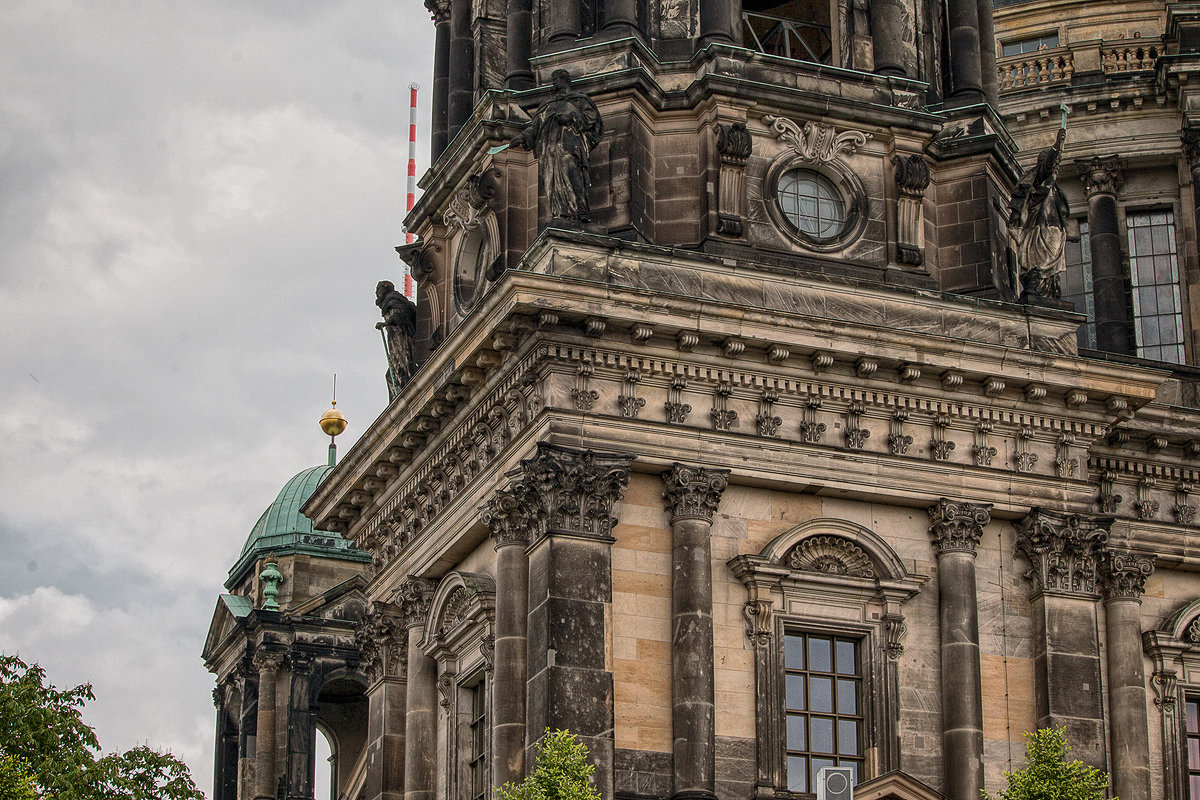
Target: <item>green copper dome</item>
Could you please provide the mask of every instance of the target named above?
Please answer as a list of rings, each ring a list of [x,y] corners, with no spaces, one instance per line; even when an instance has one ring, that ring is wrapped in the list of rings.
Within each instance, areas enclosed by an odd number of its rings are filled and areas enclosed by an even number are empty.
[[[292,477],[282,488],[274,501],[266,509],[253,527],[235,565],[230,571],[226,587],[231,590],[243,580],[247,569],[252,568],[258,558],[270,554],[304,553],[345,560],[370,561],[370,555],[353,547],[350,542],[334,532],[315,530],[312,521],[303,515],[300,509],[334,467],[322,465],[306,469]]]

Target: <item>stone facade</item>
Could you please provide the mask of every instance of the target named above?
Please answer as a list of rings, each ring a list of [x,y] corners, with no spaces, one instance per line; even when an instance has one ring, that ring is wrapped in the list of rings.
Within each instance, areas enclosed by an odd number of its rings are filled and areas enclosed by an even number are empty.
[[[1095,274],[1098,343],[1080,348],[1080,318],[1067,302],[1019,303],[1002,211],[1027,159],[1061,118],[1044,114],[1048,96],[1012,83],[1012,61],[994,51],[991,5],[970,0],[758,5],[727,0],[628,2],[452,3],[436,7],[435,158],[408,226],[420,240],[397,249],[421,284],[414,354],[421,367],[303,507],[309,518],[371,555],[352,587],[363,608],[351,625],[318,622],[310,605],[248,612],[242,630],[308,624],[343,660],[336,678],[369,710],[363,733],[337,742],[337,790],[349,798],[475,798],[528,773],[545,728],[568,727],[588,746],[605,799],[811,797],[823,765],[853,769],[860,797],[976,799],[1022,763],[1024,731],[1063,724],[1079,757],[1108,770],[1122,799],[1186,798],[1185,704],[1200,685],[1200,610],[1194,490],[1200,469],[1200,414],[1194,373],[1120,349],[1137,336],[1118,316],[1124,197],[1161,198],[1166,155],[1135,159],[1098,137],[1103,125],[1068,121],[1067,150],[1071,207],[1089,215]],[[299,706],[263,703],[257,687],[294,673],[245,667],[254,654],[287,650],[281,638],[225,635],[209,660],[219,678],[246,686],[220,730],[243,736],[252,719],[276,720],[273,748],[241,747],[242,768],[274,775],[215,797],[310,796],[282,755],[306,745],[284,722]],[[544,150],[501,149],[552,96],[550,76],[562,68],[597,107],[605,131],[595,148],[559,164],[590,163],[589,221],[552,218]],[[996,10],[1000,43],[1036,29],[1056,12],[1040,0]],[[1168,21],[1162,46],[1187,54],[1187,15],[1129,4],[1125,10]],[[1190,215],[1176,213],[1181,276],[1196,262]],[[1182,54],[1155,84],[1183,104]],[[1191,202],[1177,138],[1175,200]],[[1096,67],[1106,91],[1142,85]],[[1143,101],[1149,126],[1162,123],[1164,103]],[[1070,78],[1063,92],[1101,93]],[[761,22],[781,18],[775,40]]]

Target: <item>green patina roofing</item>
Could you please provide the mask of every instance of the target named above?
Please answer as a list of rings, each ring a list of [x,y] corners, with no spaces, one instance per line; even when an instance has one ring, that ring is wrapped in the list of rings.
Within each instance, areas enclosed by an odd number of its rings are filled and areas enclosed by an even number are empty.
[[[253,527],[235,565],[230,571],[226,587],[232,589],[244,579],[245,573],[260,557],[271,554],[305,553],[344,560],[369,561],[371,557],[334,532],[315,530],[311,521],[300,512],[301,507],[312,495],[320,483],[333,470],[332,466],[322,465],[309,468],[298,473],[287,482]]]

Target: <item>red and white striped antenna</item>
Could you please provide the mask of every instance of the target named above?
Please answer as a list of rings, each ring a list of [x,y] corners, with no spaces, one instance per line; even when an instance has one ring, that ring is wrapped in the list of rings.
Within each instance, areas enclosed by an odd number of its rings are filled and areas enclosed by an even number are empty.
[[[406,215],[412,211],[415,203],[416,181],[416,141],[417,119],[417,93],[420,85],[414,83],[409,84],[410,94],[409,158],[408,163],[407,184]],[[404,280],[404,295],[415,302],[415,286],[410,272],[406,269]],[[406,229],[405,234],[406,245],[413,243],[415,236]]]

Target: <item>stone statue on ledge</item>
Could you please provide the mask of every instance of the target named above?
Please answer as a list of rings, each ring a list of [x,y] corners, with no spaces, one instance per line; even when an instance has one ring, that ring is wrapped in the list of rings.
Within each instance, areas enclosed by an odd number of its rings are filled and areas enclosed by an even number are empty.
[[[416,305],[396,289],[391,281],[379,281],[376,290],[376,303],[384,319],[375,325],[382,333],[389,366],[387,373],[389,399],[393,399],[411,378],[415,369],[413,348],[416,332]]]
[[[511,141],[511,147],[533,151],[539,165],[539,178],[548,200],[552,218],[583,223],[589,222],[588,191],[591,185],[590,152],[598,144],[603,132],[603,126],[596,104],[584,94],[572,91],[570,73],[560,68],[552,73],[552,81],[557,91],[554,96],[539,107],[526,128]]]
[[[1008,240],[1021,282],[1021,299],[1042,298],[1060,299],[1059,275],[1065,268],[1065,244],[1068,239],[1069,205],[1056,179],[1066,134],[1065,125],[1059,131],[1054,145],[1040,152],[1035,166],[1024,174],[1014,189],[1009,203]],[[1069,238],[1076,241],[1077,235]]]

